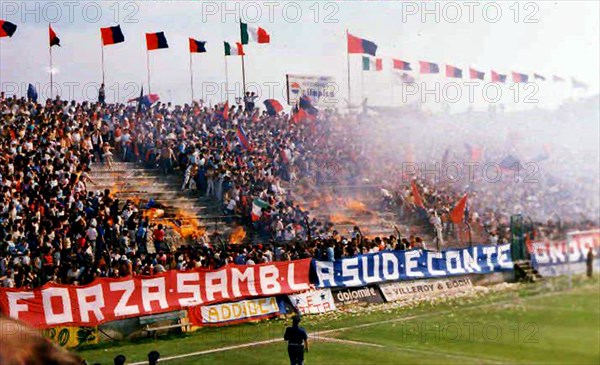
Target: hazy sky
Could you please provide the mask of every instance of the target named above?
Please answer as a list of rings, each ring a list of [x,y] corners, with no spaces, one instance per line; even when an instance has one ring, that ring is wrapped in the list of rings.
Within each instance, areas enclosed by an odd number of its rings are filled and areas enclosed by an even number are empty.
[[[599,1],[491,2],[462,2],[442,3],[422,2],[376,1],[226,2],[157,1],[149,2],[23,2],[1,1],[0,18],[18,24],[18,29],[14,37],[0,39],[0,79],[2,90],[24,93],[28,82],[48,83],[49,60],[47,26],[51,20],[63,47],[53,49],[53,59],[56,72],[54,79],[63,96],[79,99],[96,97],[96,86],[101,80],[101,53],[99,28],[120,24],[126,39],[125,43],[105,47],[106,81],[109,99],[122,101],[137,94],[142,83],[147,87],[145,32],[165,31],[170,48],[151,52],[152,91],[166,101],[187,102],[190,98],[188,36],[207,41],[208,54],[193,54],[196,97],[200,97],[203,90],[225,80],[225,65],[222,42],[239,40],[238,16],[253,25],[265,28],[271,35],[271,44],[246,46],[247,83],[259,83],[264,95],[282,100],[286,73],[335,76],[345,99],[347,66],[345,30],[379,44],[378,56],[384,56],[384,67],[390,69],[390,56],[412,62],[415,70],[419,59],[440,63],[441,73],[446,63],[460,67],[467,76],[469,65],[486,72],[488,80],[490,68],[506,74],[513,70],[532,74],[536,72],[550,78],[555,74],[568,78],[572,76],[590,85],[588,93],[597,93],[599,86]],[[351,56],[350,64],[354,99],[362,95],[381,101],[390,99],[391,71],[365,74],[361,88],[360,56]],[[570,83],[556,84],[546,82],[540,85],[540,97],[544,103],[572,95]],[[230,84],[241,83],[240,57],[227,57]],[[420,81],[446,83],[446,78],[435,76],[420,76],[414,72]],[[213,103],[224,99],[221,95],[203,95]],[[269,83],[275,83],[276,95],[268,95]]]

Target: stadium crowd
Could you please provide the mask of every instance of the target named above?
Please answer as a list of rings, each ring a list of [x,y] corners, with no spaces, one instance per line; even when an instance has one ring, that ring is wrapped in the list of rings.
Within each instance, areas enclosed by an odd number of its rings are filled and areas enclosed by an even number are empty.
[[[433,180],[419,179],[419,190],[427,209],[423,214],[415,205],[413,193],[403,171],[395,167],[399,160],[412,160],[411,153],[387,155],[388,149],[365,142],[364,137],[372,127],[370,118],[366,113],[343,115],[331,110],[322,110],[317,117],[307,117],[300,121],[285,113],[274,114],[258,110],[250,97],[244,106],[206,107],[198,104],[181,106],[159,103],[151,106],[65,101],[59,97],[41,104],[34,101],[2,94],[0,98],[0,183],[3,195],[0,204],[0,284],[5,287],[36,287],[49,282],[68,284],[86,284],[98,277],[117,277],[158,273],[170,269],[217,268],[229,263],[248,264],[313,257],[327,261],[369,252],[436,247],[418,235],[366,238],[357,226],[352,232],[338,232],[332,223],[318,221],[294,201],[283,186],[309,177],[320,184],[324,166],[335,166],[335,178],[351,185],[368,181],[382,185],[382,201],[409,223],[423,225],[442,248],[444,239],[454,235],[448,216],[452,207],[465,191],[472,193],[465,219],[474,230],[481,229],[488,244],[507,242],[510,238],[509,210],[502,206],[504,199],[520,199],[491,190],[461,189]],[[200,237],[196,245],[173,248],[166,244],[164,226],[155,226],[143,213],[144,208],[131,201],[119,201],[109,190],[97,191],[90,173],[93,164],[111,164],[113,158],[123,161],[138,162],[167,174],[181,173],[182,189],[213,198],[222,203],[225,214],[241,216],[240,222],[258,232],[263,242],[224,243],[211,237]],[[542,235],[558,234],[559,225],[543,221]],[[257,200],[262,207],[256,216],[252,206]],[[239,133],[246,133],[249,144],[242,143]],[[385,124],[380,119],[381,131],[385,132]]]

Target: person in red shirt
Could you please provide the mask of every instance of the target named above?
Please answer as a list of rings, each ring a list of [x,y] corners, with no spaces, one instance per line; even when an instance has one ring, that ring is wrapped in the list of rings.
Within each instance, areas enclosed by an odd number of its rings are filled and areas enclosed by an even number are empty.
[[[153,238],[156,252],[158,253],[160,251],[165,238],[165,232],[163,228],[164,228],[162,224],[159,224],[157,228],[153,232]]]

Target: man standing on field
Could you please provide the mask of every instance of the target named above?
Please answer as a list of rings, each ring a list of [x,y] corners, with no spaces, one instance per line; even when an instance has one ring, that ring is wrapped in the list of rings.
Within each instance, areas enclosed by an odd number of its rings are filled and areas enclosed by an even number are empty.
[[[287,327],[284,336],[284,340],[288,342],[288,353],[290,360],[291,365],[303,365],[304,361],[304,351],[308,352],[308,337],[306,332],[304,328],[300,327],[299,326],[300,319],[299,315],[293,318],[293,324],[291,327]]]

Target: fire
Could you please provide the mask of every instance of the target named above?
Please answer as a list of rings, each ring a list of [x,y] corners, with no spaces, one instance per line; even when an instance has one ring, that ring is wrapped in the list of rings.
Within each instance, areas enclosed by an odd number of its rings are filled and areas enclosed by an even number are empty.
[[[329,219],[332,223],[337,224],[349,224],[353,225],[356,223],[352,219],[340,213],[332,213],[329,217]]]
[[[349,200],[346,204],[346,208],[356,213],[362,214],[366,214],[371,213],[365,204],[359,201],[355,200]]]
[[[246,233],[243,227],[241,226],[237,226],[239,227],[236,227],[231,231],[230,236],[229,242],[232,244],[238,244],[242,242],[245,238],[246,237]]]
[[[152,208],[148,209],[143,212],[143,218],[149,218],[147,219],[154,220],[163,217],[165,212],[164,211],[163,209],[155,208]]]

